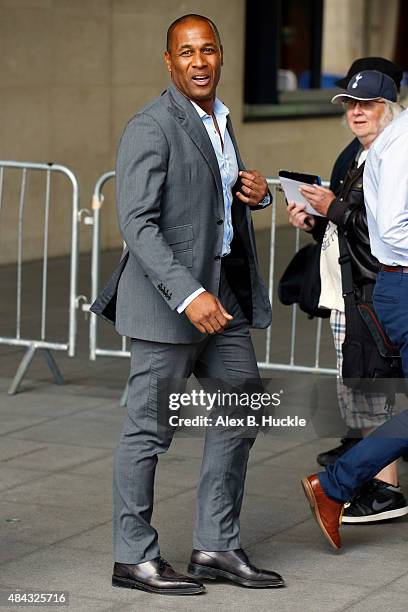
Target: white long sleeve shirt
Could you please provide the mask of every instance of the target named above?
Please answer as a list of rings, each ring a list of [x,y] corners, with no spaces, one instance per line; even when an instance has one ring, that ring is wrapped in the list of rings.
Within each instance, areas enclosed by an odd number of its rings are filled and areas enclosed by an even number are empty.
[[[382,263],[388,265],[408,266],[408,109],[400,114],[376,139],[369,149],[363,177],[365,201],[370,242],[372,254]]]

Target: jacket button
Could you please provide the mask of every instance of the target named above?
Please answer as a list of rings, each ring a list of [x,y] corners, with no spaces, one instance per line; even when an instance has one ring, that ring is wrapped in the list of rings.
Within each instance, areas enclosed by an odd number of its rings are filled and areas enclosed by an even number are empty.
[[[217,219],[217,224],[219,225],[223,224],[224,220],[223,219],[219,219],[218,221]]]
[[[216,255],[214,258],[214,260],[220,260],[221,258],[221,256],[220,255]]]

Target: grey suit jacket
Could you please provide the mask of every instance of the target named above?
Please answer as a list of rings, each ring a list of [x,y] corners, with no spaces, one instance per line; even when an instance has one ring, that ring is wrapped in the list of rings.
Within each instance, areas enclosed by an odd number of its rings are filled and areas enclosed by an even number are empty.
[[[217,160],[210,140],[202,121],[189,101],[173,84],[162,95],[147,105],[130,120],[126,126],[119,145],[116,168],[117,206],[120,230],[128,248],[119,266],[91,310],[115,322],[117,331],[122,335],[152,341],[175,343],[189,343],[201,341],[204,337],[190,322],[184,313],[180,315],[176,309],[179,304],[201,286],[217,296],[219,284],[223,235],[224,204],[222,184]],[[234,289],[239,300],[240,291],[250,297],[250,324],[254,327],[267,327],[271,320],[271,309],[266,289],[259,273],[250,208],[235,198],[232,206],[235,241],[239,241],[240,255],[244,254],[247,273]],[[244,168],[229,119],[227,127],[235,147],[239,168]]]

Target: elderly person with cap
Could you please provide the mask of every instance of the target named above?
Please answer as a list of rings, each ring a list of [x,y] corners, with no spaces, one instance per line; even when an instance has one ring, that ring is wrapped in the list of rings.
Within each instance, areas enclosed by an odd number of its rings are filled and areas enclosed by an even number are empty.
[[[347,75],[335,82],[336,86],[342,89],[346,89],[349,82],[355,75],[362,71],[371,70],[376,70],[391,77],[394,81],[399,94],[403,76],[403,72],[400,67],[393,62],[383,57],[370,56],[356,59],[351,65],[347,73]],[[359,140],[356,136],[338,156],[334,164],[331,175],[330,188],[336,193],[345,177],[350,165],[358,153],[361,147]],[[337,457],[334,456],[332,463]]]
[[[370,70],[376,70],[391,77],[395,84],[399,95],[403,72],[400,67],[386,58],[371,56],[356,59],[351,65],[346,76],[335,82],[336,86],[342,89],[346,89],[349,82],[354,76],[363,71]],[[330,190],[338,194],[350,167],[361,150],[361,144],[357,135],[337,157],[332,170],[330,182]],[[362,432],[355,420],[350,417],[349,427],[347,433],[340,441],[339,445],[331,449],[318,454],[317,461],[323,467],[334,463],[339,457],[362,439]],[[338,399],[342,413],[350,415],[353,411],[353,393],[338,380]],[[326,225],[320,221],[320,225],[316,227],[314,231],[318,239],[323,236]]]
[[[344,235],[350,257],[354,289],[368,301],[372,300],[372,293],[380,263],[371,253],[364,202],[363,185],[364,163],[370,147],[377,137],[401,110],[401,106],[397,103],[398,94],[394,79],[376,70],[366,70],[357,73],[350,80],[345,91],[334,97],[332,101],[344,103],[347,124],[358,140],[359,147],[337,192],[317,185],[304,185],[300,192],[323,218],[317,218],[304,212],[304,206],[290,203],[288,207],[289,219],[292,225],[312,232],[315,238],[322,243],[320,265],[321,287],[319,307],[331,309],[331,324],[337,357],[338,378],[338,397],[341,410],[348,426],[361,429],[365,435],[384,423],[390,416],[392,402],[387,394],[379,393],[364,393],[357,389],[350,389],[343,384],[341,376],[343,366],[342,346],[345,336],[347,322],[343,296],[341,268],[339,262],[338,230]],[[343,514],[343,523],[371,522],[398,517],[408,513],[408,506],[399,486],[396,463],[386,466],[356,494]]]
[[[336,86],[345,90],[350,80],[359,73],[366,70],[376,70],[391,77],[395,84],[399,95],[403,72],[400,67],[393,62],[383,57],[370,56],[356,59],[351,65],[346,76],[335,82]],[[337,157],[332,170],[330,182],[330,189],[337,195],[351,165],[355,160],[361,149],[361,143],[356,136]],[[322,467],[334,463],[339,457],[362,439],[362,433],[360,427],[355,423],[355,419],[350,419],[349,427],[345,436],[340,440],[340,444],[331,449],[318,454],[317,461]],[[339,403],[343,414],[353,412],[353,393],[343,385],[339,379],[338,386]],[[323,222],[315,230],[318,238],[322,236],[326,227]]]

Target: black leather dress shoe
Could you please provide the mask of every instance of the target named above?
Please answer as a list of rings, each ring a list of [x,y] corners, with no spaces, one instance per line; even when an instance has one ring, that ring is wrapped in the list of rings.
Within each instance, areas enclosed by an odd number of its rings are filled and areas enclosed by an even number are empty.
[[[334,464],[337,460],[340,457],[353,447],[356,444],[362,440],[362,437],[357,438],[353,438],[345,437],[340,440],[340,445],[330,450],[323,452],[318,455],[316,459],[317,463],[323,467]]]
[[[204,593],[207,589],[200,583],[187,576],[178,573],[163,559],[159,557],[156,559],[138,564],[131,564],[115,563],[112,578],[112,586],[141,590],[153,593],[173,595],[194,595]]]
[[[193,550],[190,562],[188,568],[188,573],[196,578],[207,579],[211,579],[222,578],[239,584],[248,587],[258,588],[277,587],[281,587],[285,585],[283,578],[278,574],[274,572],[256,568],[250,562],[245,552],[241,549],[237,549],[230,551],[205,551]]]

